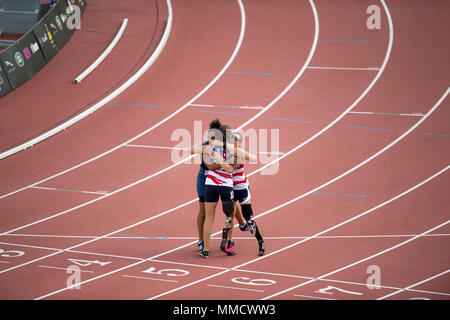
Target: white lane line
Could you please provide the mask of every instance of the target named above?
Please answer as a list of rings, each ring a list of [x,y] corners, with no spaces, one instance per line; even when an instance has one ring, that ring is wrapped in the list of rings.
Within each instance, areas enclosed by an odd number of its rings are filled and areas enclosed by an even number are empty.
[[[346,115],[356,107],[359,103],[369,92],[380,78],[386,67],[390,57],[392,49],[394,36],[393,35],[393,23],[390,15],[389,10],[384,1],[385,0],[380,0],[384,8],[386,15],[388,19],[389,29],[389,41],[388,46],[384,60],[380,69],[372,81],[366,89],[352,104],[352,105],[339,116],[325,127],[317,133],[308,139],[280,157],[269,163],[261,167],[248,175],[250,176],[256,173],[265,169],[270,166],[277,161],[279,161],[301,148],[321,135],[329,129],[339,121]],[[312,0],[310,2],[313,6]],[[380,153],[385,151],[383,149]],[[340,177],[335,179],[340,179],[341,175]],[[315,9],[314,10],[317,16]],[[331,181],[331,183],[335,181]]]
[[[66,189],[57,188],[43,187],[39,187],[35,186],[30,188],[34,189],[38,189],[56,191],[61,191],[79,193],[89,194],[93,194],[104,195],[109,193],[105,191],[95,191],[97,192],[89,191],[78,190]]]
[[[140,279],[151,280],[167,282],[171,282],[174,283],[179,282],[176,280],[160,279],[156,278],[144,277],[140,276],[126,275],[121,275],[124,277]]]
[[[168,9],[168,17],[164,32],[160,41],[154,51],[149,58],[140,69],[116,89],[103,99],[87,109],[52,129],[24,143],[10,149],[4,152],[0,153],[0,160],[20,151],[24,150],[66,129],[75,124],[104,106],[125,91],[143,75],[154,63],[162,52],[168,41],[172,26],[172,6],[170,0],[166,0]]]
[[[60,267],[50,266],[42,265],[38,265],[38,267],[43,268],[45,268],[54,269],[67,271],[68,269],[68,267]],[[79,270],[80,272],[93,273],[94,273],[93,271],[83,270]]]
[[[384,60],[383,65],[380,71],[372,82],[366,90],[349,109],[353,108],[367,93],[369,88],[371,88],[379,78],[387,65],[392,47],[393,39],[393,30],[392,21],[388,9],[383,0],[380,0],[382,3],[386,12],[389,22],[390,30],[390,34],[389,43],[386,55]],[[312,0],[309,0],[314,13],[316,28],[316,32],[315,39],[317,42],[318,34],[318,18],[314,3]],[[175,251],[190,245],[196,241],[174,249],[166,253],[169,253]],[[52,295],[64,290],[66,289],[61,289],[60,291],[51,293],[45,296],[40,297],[39,299]],[[194,199],[190,201],[182,205],[182,206],[190,204],[196,201],[198,199]],[[128,268],[126,267],[119,269],[112,272],[117,272],[121,270]],[[159,215],[161,215],[174,210],[174,209],[169,210]],[[152,258],[156,258],[162,255],[162,254],[158,255]],[[140,222],[141,223],[145,223],[145,220]],[[130,266],[139,264],[140,262],[137,263]],[[346,113],[345,111],[341,117]],[[312,46],[315,47],[316,43]],[[94,278],[90,281],[95,280]],[[216,235],[220,233],[219,231]],[[312,139],[308,140],[311,141]]]
[[[209,284],[206,286],[215,287],[229,289],[240,290],[249,291],[260,292],[264,292],[264,290],[252,289],[236,287],[227,286],[217,285]]]
[[[20,227],[5,232],[2,234],[8,234],[51,219],[91,204],[137,185],[165,172],[181,164],[186,163],[186,160],[191,159],[197,155],[192,155],[166,168],[141,179],[123,187],[111,192],[108,194],[84,203],[77,206],[55,214],[51,216],[41,219]],[[265,109],[260,111],[253,117],[235,130],[241,130],[243,127],[256,119],[276,103],[283,96],[288,92],[303,73],[313,56],[317,45],[319,31],[318,16],[312,0],[310,0],[312,4],[315,21],[315,30],[314,41],[308,57],[306,61],[297,75],[290,83]],[[243,30],[245,27],[245,12],[241,0],[238,0],[241,9],[242,19],[242,27],[240,40],[240,44],[242,42]],[[194,199],[183,205],[185,205],[194,202],[198,199]],[[232,56],[237,53],[236,49]],[[127,141],[124,145],[129,143],[131,141]]]
[[[338,228],[362,217],[392,202],[418,188],[440,175],[450,168],[450,166],[448,166],[430,177],[400,194],[368,210],[362,213],[333,226],[303,240],[291,244],[269,253],[267,253],[263,256],[256,258],[244,263],[230,269],[237,269],[279,253],[315,238],[323,234]],[[178,288],[174,289],[150,298],[152,300],[171,293],[210,279],[214,277],[229,272],[225,270],[221,272],[203,279],[200,279],[194,282],[190,283]],[[285,203],[267,211],[254,218],[256,219],[267,214],[292,202],[289,201]],[[183,246],[172,250],[170,252],[183,248]],[[214,234],[215,235],[219,234],[222,232],[220,231]],[[414,237],[407,240],[407,241],[417,238]],[[190,243],[189,245],[196,243],[194,242]]]
[[[296,243],[293,245],[296,245],[329,231],[358,218],[389,203],[419,187],[425,183],[433,179],[447,170],[450,166],[449,166],[403,193],[372,209],[321,232],[313,236]],[[377,156],[391,147],[406,136],[408,134],[431,114],[440,104],[448,93],[450,89],[449,87],[446,92],[427,114],[427,116],[418,121],[415,126],[412,127],[408,130],[399,138],[367,160],[362,163],[365,163]],[[194,203],[198,199],[194,199],[177,207],[168,210],[162,213],[139,222],[135,224],[121,229],[105,235],[104,234],[103,238],[113,234],[133,227],[151,220],[160,216],[166,214],[184,206]],[[309,193],[305,194],[267,211],[254,218],[258,218],[265,215],[302,198]],[[191,245],[197,241],[194,241],[173,249],[161,254],[156,255],[148,259],[156,258]],[[345,173],[325,184],[309,192],[311,193],[323,187],[323,186],[333,182],[351,172],[356,168],[363,164],[360,164]],[[120,271],[141,263],[143,262],[137,262],[137,263],[118,269],[98,277],[86,281],[92,281],[104,276]],[[280,251],[288,248],[292,246],[288,246],[273,253],[266,254],[264,257],[258,258],[240,266],[239,267],[269,256]],[[23,264],[6,270],[0,271],[0,273],[8,271],[33,262],[35,261],[30,261]],[[70,248],[68,249],[84,245],[90,242],[96,241],[102,238],[101,236],[97,239],[94,239]],[[65,288],[38,298],[39,299],[58,293],[67,289]],[[220,231],[212,235],[212,236],[220,234]],[[206,278],[198,281],[199,282],[206,280]],[[36,260],[42,259],[47,257],[43,257]],[[159,297],[159,296],[151,298],[153,299]],[[49,255],[51,256],[59,252]],[[186,286],[193,285],[194,284],[189,284]],[[185,287],[181,287],[178,289],[182,289]],[[227,272],[226,270],[221,273]],[[166,293],[160,295],[165,295]]]
[[[409,234],[395,235],[388,234],[384,235],[344,235],[324,236],[320,236],[316,239],[338,239],[361,238],[410,238],[416,236],[416,234]],[[54,235],[32,234],[15,234],[11,233],[3,236],[29,237],[46,238],[90,239],[95,239],[101,236],[73,235]],[[137,240],[160,240],[153,237],[140,236],[136,235],[137,236],[112,236],[104,237],[104,239],[130,239]],[[288,240],[305,239],[310,236],[264,236],[264,239],[271,240]],[[167,237],[167,240],[194,240],[199,238],[192,235],[192,237],[186,236],[175,236],[173,237]],[[425,237],[446,237],[450,236],[450,234],[442,233],[436,234],[429,234],[423,236]],[[237,236],[232,239],[239,240],[249,240],[253,241],[255,238],[250,236],[248,237],[241,237]],[[222,238],[221,237],[210,237],[214,240],[218,240]]]
[[[315,24],[315,30],[314,41],[309,57],[311,59],[317,45],[319,29],[319,25],[317,12],[314,4],[313,0],[309,0],[313,11]],[[194,199],[174,208],[168,210],[155,216],[149,218],[139,222],[135,225],[141,224],[176,210],[187,205],[189,205],[197,201],[198,197]],[[38,300],[65,290],[74,287],[72,286],[49,294],[36,299]],[[142,263],[141,261],[136,263],[113,271],[118,272],[126,269],[135,265]],[[106,237],[110,235],[133,227],[134,226],[129,226],[119,230],[103,236]],[[242,13],[244,9],[241,0],[238,1]],[[307,64],[305,63],[300,72],[301,74],[306,68]],[[277,98],[281,97],[281,95],[287,93],[284,90]],[[88,242],[97,241],[103,237],[89,241]],[[165,253],[178,250],[180,248],[176,248]],[[156,258],[164,254],[160,254],[151,258]],[[79,246],[86,244],[87,242],[78,245]],[[183,246],[184,247],[192,244],[190,243]],[[99,278],[98,277],[90,280],[92,281]],[[33,261],[28,261],[27,263],[33,263]],[[243,21],[245,18],[245,13],[243,16]],[[138,181],[132,185],[134,185],[140,182]],[[152,178],[150,176],[144,179]],[[296,77],[295,81],[299,80]],[[109,273],[104,276],[111,274]],[[5,271],[12,270],[10,269]],[[167,170],[171,168],[169,167]],[[73,248],[68,249],[74,249]]]
[[[293,290],[311,283],[339,272],[345,270],[369,260],[398,248],[411,242],[419,238],[423,235],[429,233],[446,225],[450,222],[448,219],[447,221],[436,226],[412,238],[395,245],[363,259],[361,259],[353,263],[325,274],[316,278],[312,280],[307,281],[303,283],[289,288],[263,298],[262,300],[266,300],[275,297],[279,295]]]
[[[444,271],[419,282],[413,284],[407,287],[394,292],[379,298],[376,300],[382,300],[397,294],[406,291],[411,290],[411,288],[412,288],[419,285],[434,279],[450,272],[450,269],[448,269]]]
[[[317,279],[314,277],[285,274],[279,273],[275,273],[259,271],[243,269],[231,268],[232,271],[243,272],[262,274],[266,275],[284,277],[303,279],[312,280]],[[339,280],[331,278],[323,278],[318,281],[337,283],[348,284],[355,285],[367,288],[367,283],[362,283],[350,281]],[[450,293],[437,292],[411,289],[404,289],[411,292],[426,293],[438,295],[450,296]],[[380,288],[384,289],[399,290],[403,288],[390,286],[386,286],[380,285]]]
[[[61,249],[50,248],[48,247],[38,246],[30,245],[20,244],[4,242],[0,242],[0,244],[15,246],[30,248],[38,249],[51,250],[60,251]]]
[[[8,261],[0,261],[0,263],[11,263]]]
[[[425,115],[421,113],[408,113],[410,114],[404,113],[396,113],[370,112],[365,112],[351,111],[350,114],[354,114],[373,115],[392,115],[403,116],[422,117]]]
[[[380,68],[374,67],[359,68],[355,67],[318,67],[310,66],[312,67],[308,67],[308,69],[325,70],[342,70],[361,71],[376,71],[380,70]]]
[[[280,94],[263,109],[251,118],[244,123],[238,127],[233,131],[238,131],[245,127],[270,109],[296,84],[298,80],[303,74],[309,65],[314,55],[317,46],[319,35],[319,23],[317,11],[314,4],[312,0],[310,0],[310,4],[314,15],[315,30],[313,44],[308,56],[304,64],[293,80],[289,84]]]
[[[389,43],[385,58],[381,68],[369,86],[363,93],[345,112],[317,134],[279,158],[273,161],[261,169],[262,169],[280,160],[309,143],[328,129],[338,121],[349,111],[355,107],[370,90],[380,77],[384,70],[390,57],[393,41],[393,30],[392,21],[388,10],[383,1],[383,3],[388,18],[390,30],[389,35]],[[315,29],[314,42],[307,60],[298,75],[302,74],[311,60],[316,48],[319,34],[319,22],[317,12],[313,0],[309,0],[313,11],[315,23]],[[149,176],[134,183],[113,192],[109,195],[119,192],[151,178],[156,175],[168,170],[190,158],[187,158],[155,174]],[[43,220],[36,221],[35,223],[39,223],[53,218],[94,202],[109,196],[107,195],[103,196],[90,202],[85,203],[79,206],[54,215]],[[275,103],[280,97],[288,91],[284,90],[273,102],[266,107],[269,107]],[[258,116],[264,112],[264,109],[242,126],[239,128],[241,128],[251,120],[253,121]],[[6,233],[13,232],[27,227],[29,225],[7,231]],[[244,9],[242,3],[238,0],[242,13]],[[297,76],[289,85],[293,85],[298,79]],[[184,204],[186,205],[195,202],[196,198]],[[250,176],[255,173],[259,172],[259,169],[247,175]],[[243,15],[243,20],[245,20],[245,12]],[[128,144],[131,140],[123,144]],[[244,21],[242,25],[246,25]]]
[[[178,114],[199,98],[216,83],[225,72],[234,60],[242,44],[245,32],[246,23],[245,10],[241,0],[237,0],[240,8],[241,18],[241,28],[238,40],[235,48],[231,56],[219,73],[215,76],[213,80],[208,84],[193,98],[184,105],[168,116],[146,130],[136,136],[109,150],[92,158],[70,168],[22,188],[1,196],[0,199],[14,194],[64,174],[90,163],[111,153],[128,144],[129,144],[157,128]],[[172,13],[171,5],[170,8],[170,17]],[[169,4],[171,0],[167,0]]]
[[[439,175],[447,170],[450,166],[449,166],[432,176],[397,196],[365,212],[359,215],[349,219],[335,226],[325,230],[315,235],[317,236],[327,232],[349,222],[357,219],[397,199],[418,188],[427,182],[433,179]],[[155,299],[159,297],[195,284],[215,277],[230,271],[229,269],[223,271],[205,278],[198,280],[194,282],[165,293],[158,295],[149,299]],[[145,261],[140,261],[130,265],[120,268],[83,282],[83,283],[90,282],[97,279],[102,278],[108,275],[113,274],[140,264]],[[267,257],[274,254],[287,249],[294,245],[290,245],[275,252],[267,254],[268,255],[258,258],[254,259],[246,263],[239,265],[231,269],[237,269],[243,266],[254,262]],[[162,256],[186,247],[191,245],[197,241],[193,241],[185,245],[170,250],[164,253],[159,254],[147,259],[146,261],[158,258]],[[70,287],[58,290],[37,298],[39,300],[71,288]],[[294,244],[297,245],[304,242],[309,239],[306,239],[301,241]],[[220,231],[214,234],[215,236],[221,233]],[[429,233],[434,230],[430,230],[426,233]],[[311,240],[314,236],[310,237]],[[412,240],[410,239],[407,242]]]

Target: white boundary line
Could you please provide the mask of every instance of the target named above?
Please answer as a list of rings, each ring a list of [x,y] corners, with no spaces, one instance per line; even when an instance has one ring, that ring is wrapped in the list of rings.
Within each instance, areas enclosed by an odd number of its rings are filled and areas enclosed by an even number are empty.
[[[261,271],[249,270],[239,269],[233,268],[233,271],[254,273],[282,277],[296,278],[300,279],[313,280],[316,278],[315,277],[294,275],[278,273],[265,272]],[[363,283],[351,281],[339,280],[331,278],[323,278],[318,281],[328,282],[348,284],[353,285],[367,287],[367,283]],[[428,293],[432,294],[450,296],[450,293],[438,292],[421,290],[409,289],[404,289],[407,291],[423,293]],[[380,289],[385,289],[400,290],[403,288],[397,287],[380,285]]]
[[[386,11],[389,18],[390,21],[390,16],[388,12],[387,7],[385,5],[383,0],[381,0],[384,6]],[[393,143],[396,143],[400,139],[404,137],[404,135],[396,141]],[[409,133],[409,132],[413,130],[408,130],[405,134],[405,135]],[[387,150],[385,149],[387,148],[383,149],[383,151]],[[392,23],[389,24],[392,26]],[[116,272],[119,270],[114,271]],[[437,106],[438,105],[434,106],[437,107]],[[392,28],[391,31],[392,33]],[[413,129],[412,127],[411,129]],[[177,250],[176,248],[175,250]]]
[[[358,215],[344,221],[334,226],[324,230],[314,235],[283,248],[267,254],[266,255],[252,260],[227,270],[222,271],[218,273],[170,291],[151,298],[151,299],[155,299],[167,294],[215,277],[241,267],[268,257],[297,245],[315,238],[325,233],[335,229],[350,222],[366,215],[392,202],[418,188],[448,170],[450,166],[448,166],[402,193]],[[140,261],[130,265],[120,268],[91,279],[85,281],[86,283],[129,268],[143,263],[145,261]],[[194,241],[146,259],[146,261],[151,261],[151,260],[186,247],[191,245],[197,241]],[[255,217],[255,219],[265,215],[293,202],[292,200],[267,211]],[[69,287],[58,290],[36,299],[41,299],[53,295],[71,288]],[[408,242],[422,235],[418,235],[410,239],[406,240]],[[221,233],[220,231],[212,235],[217,235]],[[74,247],[80,246],[85,244],[80,244]],[[85,243],[91,242],[97,240],[92,240]],[[26,264],[34,262],[32,260]],[[295,199],[299,199],[302,197],[298,197]],[[426,233],[432,232],[431,230]]]
[[[5,232],[0,235],[5,235],[54,218],[64,214],[78,209],[91,204],[137,185],[169,170],[196,156],[192,155],[168,167],[130,184],[97,198],[53,215],[13,229]],[[315,21],[315,31],[313,44],[308,57],[301,69],[294,79],[290,83],[264,110],[262,110],[242,125],[235,130],[238,130],[256,119],[270,108],[288,92],[304,72],[306,68],[313,56],[317,45],[319,33],[319,25],[317,13],[314,5],[311,0],[310,0],[313,10]],[[199,94],[184,106],[161,122],[165,121],[185,108],[208,88],[222,75],[231,63],[237,53],[242,42],[245,26],[245,12],[241,0],[237,0],[241,9],[242,21],[242,27],[239,42],[232,56],[227,64],[211,83]],[[197,198],[181,205],[182,206],[195,202]],[[121,145],[122,146],[137,138],[136,137]],[[170,209],[167,213],[172,211],[174,209]],[[142,135],[142,132],[138,137]]]
[[[272,252],[268,253],[263,256],[246,262],[239,265],[210,276],[185,285],[183,286],[166,292],[155,296],[149,299],[156,299],[160,297],[185,288],[198,283],[212,278],[242,267],[258,261],[264,259],[310,240],[315,238],[323,234],[338,228],[348,223],[358,219],[390,203],[418,188],[424,184],[435,178],[450,168],[448,165],[447,167],[441,170],[430,177],[409,189],[402,193],[370,209],[362,213],[324,230],[314,235],[300,241],[294,243]],[[255,219],[274,211],[293,202],[292,200],[285,203],[267,211],[255,217]],[[167,253],[183,248],[183,246],[179,247],[179,248],[172,250]],[[416,236],[405,241],[410,241],[417,238]],[[221,233],[220,231],[214,235]],[[330,274],[328,274],[323,277],[326,277]],[[189,244],[195,243],[195,241]],[[149,258],[150,261],[153,258]],[[162,255],[160,254],[158,257]]]
[[[169,213],[197,201],[197,198],[194,199],[176,207],[161,213],[139,222],[133,225],[115,231],[111,233],[90,241],[81,244],[78,246],[94,241],[104,238],[118,232],[125,230],[154,219],[158,217]],[[312,53],[314,48],[315,48],[318,37],[319,27],[318,17],[313,0],[309,0],[314,14],[316,27],[315,42],[313,45]],[[387,63],[391,49],[393,40],[392,23],[390,23],[391,29],[389,43],[389,45],[384,62],[383,63],[383,68]],[[2,234],[4,235],[25,227],[27,226],[23,226]],[[387,7],[385,7],[386,13],[390,21],[390,16]],[[63,214],[69,211],[65,211],[56,215],[59,215]],[[374,80],[379,78],[380,74],[379,73]],[[80,206],[68,210],[73,210],[79,208]],[[373,86],[375,82],[372,82],[369,87]],[[362,97],[361,95],[357,100],[359,102]],[[367,94],[367,89],[363,94],[363,95]],[[249,174],[249,176],[258,171],[256,171]],[[104,196],[97,199],[105,198],[107,196]],[[137,181],[133,185],[138,183],[141,181]],[[53,217],[46,218],[46,220],[52,218]],[[339,178],[345,175],[346,174],[339,176]],[[95,201],[92,201],[86,204],[88,204]],[[381,73],[384,70],[380,70]],[[144,179],[152,177],[150,176]],[[41,221],[37,221],[38,224]],[[120,189],[116,192],[121,191]],[[82,205],[83,207],[86,203]],[[305,145],[301,144],[300,146]],[[316,188],[318,189],[322,187]],[[312,139],[308,140],[311,141]]]
[[[0,199],[14,194],[64,174],[72,171],[107,155],[126,145],[127,145],[143,136],[163,124],[188,107],[193,102],[201,96],[214,85],[220,77],[224,74],[226,70],[231,64],[235,58],[240,48],[243,41],[245,31],[246,23],[245,11],[241,0],[237,0],[241,13],[241,28],[239,38],[235,48],[230,58],[222,69],[209,84],[204,87],[198,94],[184,105],[171,114],[154,125],[136,136],[111,149],[88,160],[54,175],[41,180],[25,187],[16,190],[7,194],[0,196]],[[172,9],[170,6],[170,17],[172,17]],[[170,0],[167,0],[170,4]]]
[[[118,32],[113,40],[110,44],[96,60],[83,72],[74,80],[74,83],[77,84],[79,83],[95,69],[97,68],[110,53],[114,48],[119,41],[128,23],[128,19],[126,17],[123,21],[121,26]]]
[[[383,254],[389,252],[421,237],[421,236],[433,231],[444,226],[450,222],[448,219],[447,221],[436,226],[412,238],[395,245],[363,259],[357,261],[344,267],[340,268],[311,280],[305,282],[287,289],[278,292],[269,296],[263,298],[260,300],[266,300],[287,292],[293,290],[311,283],[339,272],[347,269]]]
[[[172,25],[172,8],[170,0],[166,0],[168,7],[168,18],[166,28],[161,40],[153,53],[143,66],[130,78],[117,89],[97,103],[86,110],[65,122],[39,136],[20,145],[6,151],[0,154],[0,159],[2,159],[33,146],[33,145],[42,141],[64,130],[88,116],[98,110],[123,92],[142,76],[154,63],[164,48],[168,40]]]
[[[346,235],[324,236],[317,237],[317,239],[332,239],[377,238],[410,238],[416,236],[416,234],[402,234],[394,235],[389,234],[385,235]],[[129,236],[109,236],[104,239],[113,239],[148,240],[164,240],[162,241],[171,240],[194,240],[198,238],[194,236],[185,236],[167,237],[167,239],[158,239],[158,237],[131,235]],[[78,235],[57,235],[35,234],[8,234],[3,236],[25,237],[48,238],[57,238],[80,239],[95,239],[100,236]],[[309,236],[269,236],[265,235],[263,239],[272,240],[286,240],[305,239]],[[423,237],[448,237],[450,234],[428,234]],[[249,240],[253,241],[255,237],[238,237],[232,237],[236,240]],[[221,237],[211,237],[211,239],[221,239]]]
[[[390,56],[393,40],[393,30],[392,21],[388,9],[383,0],[380,0],[383,4],[388,18],[390,29],[389,43],[385,58],[379,71],[369,86],[357,100],[343,113],[325,128],[318,133],[287,153],[276,159],[267,165],[259,169],[262,169],[282,159],[291,153],[299,149],[320,135],[341,119],[344,115],[354,108],[370,90],[380,77],[386,66]],[[306,62],[297,76],[281,94],[265,108],[269,108],[276,102],[288,91],[287,89],[293,86],[294,82],[298,80],[299,76],[305,71],[315,51],[317,45],[319,32],[319,26],[317,12],[313,0],[309,0],[313,10],[315,21],[316,32],[315,33],[313,46]],[[43,220],[35,221],[38,223],[79,208],[113,194],[133,186],[134,185],[147,180],[174,167],[195,156],[194,155],[167,168],[127,186],[113,192],[112,193],[83,204],[79,206],[54,215]],[[95,159],[94,157],[86,162],[53,176],[40,181],[30,186],[35,185],[72,170]],[[264,109],[238,128],[235,130],[238,130],[264,113],[266,110]],[[0,199],[30,187],[28,186],[0,197]],[[10,233],[25,228],[31,224],[8,231],[2,234]],[[197,98],[194,98],[179,110],[175,113],[177,113],[194,101]],[[137,138],[136,137],[122,144],[123,145],[127,144]],[[258,170],[247,175],[249,176],[260,171]],[[241,10],[243,10],[243,6],[240,1]],[[107,152],[108,153],[119,147],[117,147]],[[190,201],[191,204],[196,199]],[[245,20],[245,13],[243,18]]]
[[[314,52],[317,45],[319,30],[319,26],[317,13],[314,4],[312,0],[309,0],[313,10],[315,21],[315,31],[314,42],[309,55],[308,60],[309,61],[311,60]],[[141,224],[156,218],[160,216],[171,212],[197,201],[197,198],[180,205],[174,208],[168,210],[162,213],[144,220],[137,224]],[[41,260],[59,253],[63,252],[64,250],[33,260],[6,270],[0,271],[0,274],[16,268]],[[69,250],[74,248],[106,237],[112,234],[122,231],[121,229],[93,240],[91,240],[73,247],[66,249]],[[245,13],[241,0],[238,0],[241,9],[242,19],[242,23],[245,27]],[[152,175],[123,188],[116,191],[119,192],[124,189],[146,180],[150,178],[155,175]],[[288,90],[284,90],[276,99],[280,99]],[[299,73],[303,73],[307,66],[306,62]],[[179,164],[178,163],[163,170],[163,172]],[[292,86],[294,81],[297,81],[299,77],[296,77],[290,85]],[[129,226],[123,229],[124,231],[133,226]],[[70,209],[70,211],[80,207],[80,206]],[[106,195],[97,199],[98,200],[107,196]],[[255,117],[251,119],[256,119],[257,115]],[[15,230],[11,230],[7,232],[11,232]],[[186,160],[180,161],[180,163],[185,161]],[[81,206],[87,205],[86,203]],[[123,269],[129,268],[128,266]],[[65,212],[57,214],[59,215]],[[142,263],[141,261],[137,263]],[[1,234],[5,235],[6,233]],[[186,106],[188,106],[189,102]],[[262,114],[262,112],[259,113]],[[131,141],[131,140],[126,143]]]
[[[66,253],[77,253],[91,255],[103,256],[122,259],[143,261],[148,262],[154,262],[175,265],[180,265],[184,266],[205,268],[209,269],[226,270],[231,268],[216,266],[195,264],[182,262],[154,259],[150,260],[143,258],[110,254],[75,250],[65,250]],[[303,279],[309,280],[314,279],[314,277],[270,272],[251,270],[233,268],[233,271],[239,272],[260,274],[283,277]],[[411,289],[414,286],[420,285],[418,283],[406,288],[380,285],[380,288],[404,291],[450,296],[450,293]],[[354,285],[367,287],[367,283],[362,283],[351,281],[347,281],[325,278],[319,281],[329,282],[349,284]],[[0,242],[0,244],[4,244],[12,246],[20,246],[27,247],[57,251],[62,249],[46,247],[39,247],[19,244]],[[423,283],[439,276],[443,274],[439,274],[420,282]],[[422,235],[422,237],[432,236],[433,234]],[[8,261],[0,261],[0,263],[11,263]],[[265,237],[266,240],[269,237]],[[318,239],[323,237],[317,237]]]
[[[383,6],[387,16],[389,25],[389,39],[388,48],[384,60],[380,69],[377,74],[369,85],[366,89],[356,101],[346,110],[339,116],[329,124],[317,133],[296,147],[291,150],[280,157],[260,168],[248,175],[249,176],[263,170],[271,165],[277,161],[279,161],[285,157],[296,151],[316,138],[326,131],[339,121],[355,107],[368,93],[370,91],[381,76],[384,71],[389,60],[392,49],[394,36],[393,33],[393,23],[390,15],[389,10],[384,1],[385,0],[380,0]]]

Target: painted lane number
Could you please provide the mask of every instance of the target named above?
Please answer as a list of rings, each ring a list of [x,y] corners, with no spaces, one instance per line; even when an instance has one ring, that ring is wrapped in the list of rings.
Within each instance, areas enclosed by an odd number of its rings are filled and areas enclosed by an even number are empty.
[[[252,279],[245,277],[236,277],[231,280],[232,282],[241,284],[259,286],[263,286],[276,284],[276,281],[267,279]]]
[[[21,256],[25,254],[25,252],[21,251],[14,251],[12,250],[6,251],[2,249],[0,249],[0,257],[11,258],[17,257]]]
[[[190,274],[190,272],[182,269],[162,269],[158,271],[157,272],[155,267],[150,267],[150,268],[144,271],[141,272],[145,273],[154,274],[170,276],[170,277],[177,276],[185,276]]]

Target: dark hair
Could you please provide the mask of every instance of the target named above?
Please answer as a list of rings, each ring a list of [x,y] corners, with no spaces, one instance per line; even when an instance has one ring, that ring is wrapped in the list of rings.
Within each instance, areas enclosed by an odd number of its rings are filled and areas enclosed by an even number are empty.
[[[221,126],[220,129],[222,133],[223,137],[225,137],[224,142],[229,142],[229,144],[232,140],[232,130],[230,126],[225,124]]]
[[[221,121],[217,118],[212,121],[211,121],[209,125],[209,129],[216,129],[220,130],[220,129],[222,125],[220,122]]]

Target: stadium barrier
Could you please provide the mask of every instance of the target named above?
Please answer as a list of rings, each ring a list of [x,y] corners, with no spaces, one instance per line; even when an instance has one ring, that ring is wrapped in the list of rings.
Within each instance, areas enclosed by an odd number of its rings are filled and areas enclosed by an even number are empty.
[[[87,4],[87,0],[59,0],[56,5],[52,8],[26,33],[12,45],[0,52],[0,98],[18,87],[30,79],[52,59],[64,46],[69,41],[75,30],[86,8]]]

